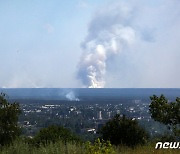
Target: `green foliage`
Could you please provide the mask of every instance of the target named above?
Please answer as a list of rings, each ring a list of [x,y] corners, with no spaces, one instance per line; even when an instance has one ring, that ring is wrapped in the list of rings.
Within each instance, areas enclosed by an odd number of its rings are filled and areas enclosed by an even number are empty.
[[[144,129],[139,126],[137,121],[135,120],[130,119],[125,117],[126,116],[121,117],[117,114],[112,120],[108,121],[102,129],[101,131],[102,135],[102,138],[105,140],[109,140],[112,144],[117,145],[121,144],[133,147],[139,144],[143,144],[147,141],[148,137],[148,136]]]
[[[45,145],[49,143],[54,143],[58,141],[59,140],[63,141],[66,145],[67,142],[78,142],[81,140],[78,137],[73,134],[72,133],[71,131],[63,127],[59,126],[49,126],[48,128],[44,128],[39,131],[36,136],[32,139],[32,143],[33,143],[39,146],[41,144]]]
[[[55,143],[50,143],[44,146],[45,145],[41,145],[37,147],[26,143],[25,141],[20,138],[16,140],[10,145],[9,146],[5,146],[1,149],[0,150],[0,154],[84,154],[84,148],[79,146],[79,145],[71,143],[67,143],[67,145],[66,145],[61,141],[60,140]]]
[[[115,154],[115,152],[110,142],[108,141],[105,142],[104,140],[100,141],[99,137],[95,142],[94,145],[88,141],[87,143],[86,141],[85,148],[86,154]]]
[[[8,102],[6,98],[6,94],[2,93],[0,95],[0,145],[5,145],[11,143],[19,134],[20,136],[20,129],[17,123],[18,121],[18,117],[20,113],[20,109],[19,104],[15,103],[17,102],[12,103],[12,104]]]
[[[89,143],[87,143],[84,145],[79,146],[79,145],[71,143],[67,143],[67,145],[66,145],[61,141],[59,141],[53,144],[54,143],[51,143],[45,146],[42,145],[38,147],[29,145],[22,140],[20,139],[17,140],[13,141],[14,142],[10,145],[9,146],[5,146],[1,149],[0,150],[0,154],[100,154],[96,152],[102,151],[101,152],[101,154],[104,154],[102,150],[100,150],[95,151],[91,153],[90,152],[88,147],[95,146]],[[149,154],[153,153],[160,154],[177,154],[179,151],[179,149],[160,149],[156,150],[155,147],[155,143],[146,145],[140,146],[138,146],[134,148],[132,148],[125,146],[111,147],[105,148],[110,149],[112,148],[112,150],[107,150],[110,151],[108,154]],[[96,145],[97,148],[93,148],[95,149],[99,149],[98,148]],[[102,149],[101,146],[99,148],[100,149]],[[101,144],[98,143],[100,146]],[[90,144],[90,146],[88,145],[87,144]]]
[[[163,94],[159,97],[156,96],[156,95],[152,95],[154,96],[150,97],[151,101],[150,108],[149,110],[151,114],[151,117],[156,121],[158,121],[166,125],[171,129],[172,129],[175,134],[176,135],[180,134],[178,127],[180,126],[178,126],[180,123],[180,98],[177,97],[175,102],[168,102],[168,101]]]

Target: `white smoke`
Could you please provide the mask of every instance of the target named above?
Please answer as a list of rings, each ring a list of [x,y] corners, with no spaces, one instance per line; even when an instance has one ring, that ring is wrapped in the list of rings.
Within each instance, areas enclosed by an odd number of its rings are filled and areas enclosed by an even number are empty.
[[[73,91],[71,91],[64,96],[70,101],[80,101],[80,99],[76,97]]]
[[[114,56],[123,52],[124,48],[128,47],[134,42],[135,38],[135,30],[128,23],[129,19],[131,18],[132,10],[124,4],[120,3],[112,5],[104,10],[100,10],[96,15],[91,22],[89,26],[88,36],[82,44],[83,54],[80,60],[79,64],[78,77],[82,82],[85,87],[92,88],[103,88],[106,83],[104,77],[106,73],[107,61]]]

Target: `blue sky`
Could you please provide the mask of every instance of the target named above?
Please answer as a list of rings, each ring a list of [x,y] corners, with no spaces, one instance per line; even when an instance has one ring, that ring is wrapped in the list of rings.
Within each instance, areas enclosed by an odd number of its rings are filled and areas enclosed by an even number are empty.
[[[164,0],[140,1],[130,0],[127,1],[123,0],[75,0],[71,1],[55,0],[29,0],[25,1],[21,0],[9,0],[0,2],[0,87],[16,88],[25,87],[52,87],[63,88],[86,87],[106,87],[110,88],[115,87],[123,88],[136,87],[159,87],[180,87],[180,69],[178,69],[180,65],[179,59],[180,57],[180,46],[178,42],[180,35],[179,29],[180,25],[179,17],[180,13],[180,5],[178,1]],[[115,29],[120,31],[118,38],[115,41],[117,53],[109,54],[109,50],[115,52],[107,47],[108,41],[112,41],[111,34],[116,34]],[[102,55],[97,55],[96,50],[99,46],[104,48],[100,52],[106,55],[102,61]],[[84,60],[90,55],[93,55],[88,63]],[[101,66],[97,65],[96,61],[103,62]],[[90,72],[86,71],[90,68],[94,68]],[[94,43],[90,49],[88,45]],[[95,86],[92,86],[93,82]]]

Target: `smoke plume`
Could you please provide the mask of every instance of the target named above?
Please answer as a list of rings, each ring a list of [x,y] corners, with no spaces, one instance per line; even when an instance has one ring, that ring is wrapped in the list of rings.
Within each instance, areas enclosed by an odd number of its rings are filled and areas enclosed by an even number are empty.
[[[71,91],[65,95],[66,99],[70,101],[80,101],[79,98],[76,97],[73,91]]]
[[[107,61],[111,59],[118,54],[121,54],[122,51],[133,43],[135,39],[135,31],[128,22],[132,15],[132,10],[124,4],[120,3],[112,5],[103,10],[98,11],[95,16],[90,23],[88,30],[88,34],[85,40],[81,45],[83,52],[78,67],[78,79],[80,79],[84,86],[90,88],[102,88],[106,85],[105,76],[107,68]]]

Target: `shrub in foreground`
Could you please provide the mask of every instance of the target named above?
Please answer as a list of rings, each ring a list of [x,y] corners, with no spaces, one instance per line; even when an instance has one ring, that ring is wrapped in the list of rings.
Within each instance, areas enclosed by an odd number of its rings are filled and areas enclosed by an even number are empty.
[[[49,126],[48,128],[44,128],[39,131],[36,136],[32,139],[32,143],[36,145],[40,145],[41,144],[45,145],[50,143],[54,143],[60,140],[61,141],[62,141],[66,144],[68,142],[74,142],[79,143],[80,141],[80,139],[69,130],[63,127],[59,126]]]
[[[85,147],[86,154],[115,154],[115,152],[110,142],[108,141],[105,142],[104,140],[100,141],[99,137],[94,143],[94,145],[89,142],[86,142]]]

